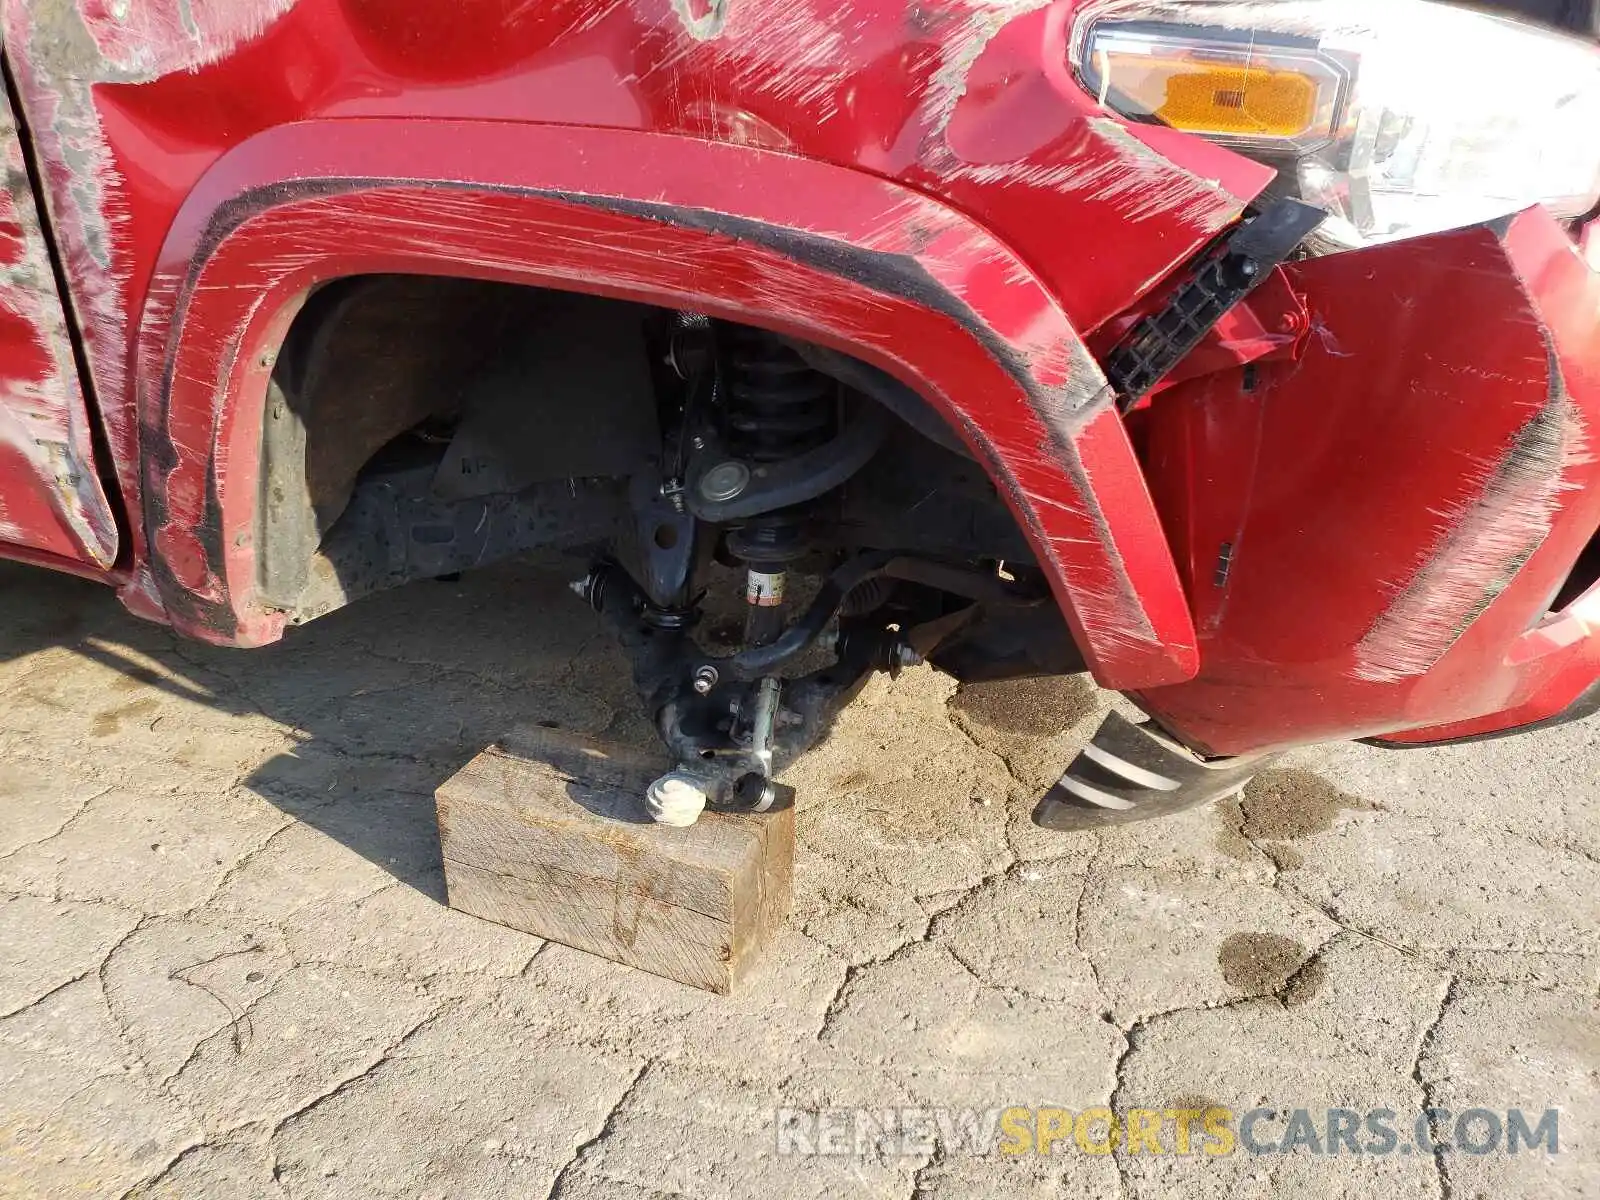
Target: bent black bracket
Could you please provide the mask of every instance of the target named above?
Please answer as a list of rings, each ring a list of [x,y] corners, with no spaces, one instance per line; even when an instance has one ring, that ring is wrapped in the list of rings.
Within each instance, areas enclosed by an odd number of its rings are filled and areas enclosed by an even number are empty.
[[[1127,412],[1193,351],[1226,314],[1266,280],[1276,266],[1289,257],[1326,218],[1327,212],[1297,200],[1282,198],[1236,228],[1230,235],[1204,252],[1190,268],[1188,279],[1174,291],[1162,308],[1139,322],[1109,353],[1103,369],[1118,398],[1119,411]]]

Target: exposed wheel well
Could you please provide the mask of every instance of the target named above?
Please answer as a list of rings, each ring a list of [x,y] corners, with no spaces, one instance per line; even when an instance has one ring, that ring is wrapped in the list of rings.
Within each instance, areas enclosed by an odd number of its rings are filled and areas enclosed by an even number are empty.
[[[536,549],[587,549],[624,556],[638,540],[636,481],[659,476],[673,454],[690,388],[681,334],[692,315],[601,297],[493,282],[429,276],[383,275],[348,278],[323,287],[308,300],[286,338],[273,377],[265,416],[258,531],[259,592],[299,624],[380,589],[468,569]],[[783,349],[853,404],[890,410],[889,434],[813,519],[819,552],[891,549],[956,562],[1006,562],[1013,572],[1035,572],[1029,544],[989,478],[931,406],[904,385],[864,362],[817,346],[785,341]],[[1054,659],[1075,667],[1076,653],[1052,604]],[[729,338],[742,327],[716,322]]]

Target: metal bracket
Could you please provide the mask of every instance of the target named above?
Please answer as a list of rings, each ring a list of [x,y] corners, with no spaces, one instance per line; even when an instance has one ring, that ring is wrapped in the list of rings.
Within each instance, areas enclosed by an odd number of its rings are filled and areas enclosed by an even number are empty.
[[[632,479],[630,495],[645,580],[645,590],[653,604],[667,609],[688,606],[697,551],[697,527],[694,517],[686,511],[680,500],[675,503],[671,480],[658,481],[650,472],[641,472]]]
[[[1230,236],[1206,252],[1191,268],[1189,280],[1180,286],[1161,309],[1140,321],[1110,352],[1104,367],[1107,378],[1117,394],[1119,411],[1127,412],[1190,354],[1229,311],[1248,296],[1327,218],[1325,211],[1297,200],[1282,198],[1239,226]]]

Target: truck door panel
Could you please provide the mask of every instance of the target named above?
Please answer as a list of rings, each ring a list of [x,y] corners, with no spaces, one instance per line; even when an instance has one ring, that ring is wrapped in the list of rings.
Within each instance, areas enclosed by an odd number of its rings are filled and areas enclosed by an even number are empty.
[[[65,314],[25,161],[17,123],[8,98],[0,93],[0,153],[4,160],[4,187],[0,191],[0,551],[19,549],[22,556],[46,556],[58,565],[92,569],[108,569],[116,559],[119,535],[95,467],[88,410],[71,345]]]

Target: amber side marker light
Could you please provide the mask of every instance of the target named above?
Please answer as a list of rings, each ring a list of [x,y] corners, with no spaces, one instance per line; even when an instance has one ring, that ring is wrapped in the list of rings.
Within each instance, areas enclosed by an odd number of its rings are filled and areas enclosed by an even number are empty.
[[[1160,124],[1216,142],[1278,170],[1272,195],[1296,197],[1329,213],[1311,251],[1323,254],[1475,224],[1542,204],[1559,220],[1582,218],[1600,202],[1600,45],[1460,6],[1410,0],[1084,0],[1067,49],[1079,82],[1104,108],[1134,122]]]
[[[1315,81],[1299,73],[1258,68],[1176,62],[1159,66],[1168,71],[1165,100],[1153,115],[1173,128],[1202,135],[1291,138],[1302,137],[1316,126],[1318,89]]]
[[[1184,40],[1136,29],[1108,29],[1092,36],[1084,81],[1101,95],[1103,103],[1125,114],[1155,120],[1182,131],[1246,147],[1265,148],[1275,145],[1288,154],[1331,139],[1345,80],[1336,64],[1319,57],[1314,50],[1301,52],[1202,39]]]

